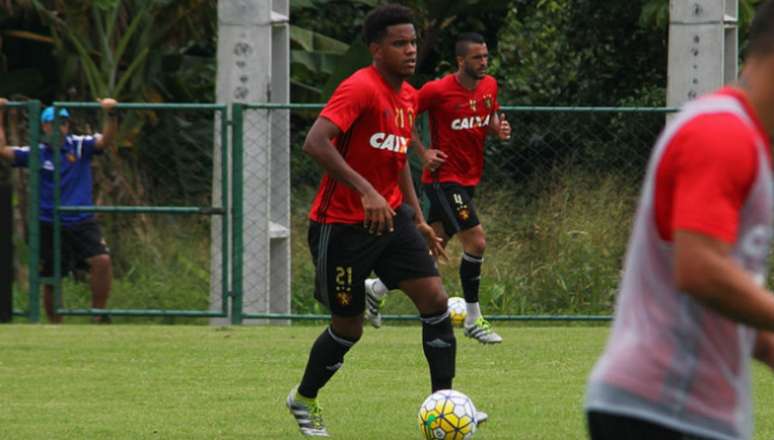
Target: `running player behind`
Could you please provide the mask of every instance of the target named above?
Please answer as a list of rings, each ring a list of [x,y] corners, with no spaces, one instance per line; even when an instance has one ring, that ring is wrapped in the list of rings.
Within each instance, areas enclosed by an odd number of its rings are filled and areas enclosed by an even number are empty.
[[[485,344],[501,343],[502,339],[482,315],[479,302],[481,270],[486,246],[486,235],[478,217],[473,198],[483,172],[485,140],[488,134],[496,135],[500,140],[510,139],[511,128],[504,116],[498,116],[499,104],[497,100],[498,89],[497,80],[486,74],[489,56],[484,37],[476,33],[464,33],[458,39],[454,48],[458,67],[456,72],[425,84],[419,92],[419,112],[429,111],[432,148],[425,150],[417,140],[416,144],[426,166],[422,176],[422,182],[430,203],[428,221],[446,246],[450,238],[457,235],[464,250],[459,267],[459,276],[467,308],[467,314],[464,325],[464,334]],[[381,325],[380,307],[387,288],[379,279],[370,279],[366,281],[367,303],[366,316],[375,328]]]
[[[774,295],[764,287],[772,228],[772,181],[770,136],[774,130],[774,0],[761,4],[752,23],[744,68],[738,83],[691,102],[671,122],[655,143],[628,251],[613,327],[605,352],[593,370],[587,387],[586,408],[590,435],[593,440],[625,439],[752,439],[753,416],[750,387],[750,356],[774,367]]]

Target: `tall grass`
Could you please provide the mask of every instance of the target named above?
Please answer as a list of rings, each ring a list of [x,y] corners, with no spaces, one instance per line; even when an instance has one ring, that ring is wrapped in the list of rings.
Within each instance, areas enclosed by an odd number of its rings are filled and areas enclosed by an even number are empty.
[[[593,314],[610,312],[619,278],[627,238],[634,211],[637,190],[625,176],[603,176],[564,172],[558,169],[540,183],[535,182],[530,186],[482,186],[477,193],[475,201],[481,222],[487,234],[487,249],[482,269],[481,302],[486,314]],[[306,211],[313,191],[297,190],[294,196],[293,235],[293,303],[295,312],[319,312],[319,307],[312,298],[314,270],[306,243]],[[462,296],[458,273],[459,261],[462,251],[458,241],[453,238],[448,248],[450,262],[439,266],[444,285],[450,295]],[[413,305],[402,295],[392,295],[385,310],[389,313],[413,313]]]
[[[493,185],[483,185],[476,194],[477,211],[487,234],[488,245],[482,270],[481,301],[486,314],[586,314],[609,313],[618,281],[627,237],[634,210],[636,190],[625,177],[588,175],[557,170],[540,181],[527,185],[506,187]],[[115,276],[109,307],[114,308],[138,308],[204,310],[209,308],[210,272],[210,222],[204,218],[153,216],[141,227],[116,218],[102,218],[103,229],[113,253]],[[292,202],[292,310],[296,313],[323,313],[327,312],[313,299],[314,271],[307,244],[308,208],[317,188],[299,185],[294,189]],[[448,248],[450,262],[439,266],[445,287],[451,295],[462,296],[458,274],[459,260],[463,249],[454,238]],[[66,278],[63,286],[65,305],[70,308],[89,307],[90,301],[89,284]],[[386,313],[415,313],[413,306],[403,295],[392,295],[388,301]],[[207,322],[202,319],[186,318],[131,318],[131,322]],[[15,308],[26,309],[26,295],[16,294]]]
[[[144,227],[128,228],[126,220],[110,219],[101,221],[103,233],[111,250],[114,274],[112,289],[108,307],[120,309],[166,309],[207,310],[209,306],[210,276],[210,242],[209,221],[202,218],[188,218],[168,216],[156,216]],[[88,280],[83,272],[63,278],[63,301],[66,308],[90,308],[91,296]],[[193,318],[124,318],[116,317],[113,321],[142,322],[184,322],[188,323],[201,322],[206,320]],[[26,311],[28,302],[26,293],[16,295],[14,299],[15,307]],[[69,317],[68,322],[84,321],[89,318]],[[28,291],[24,282],[23,291]]]

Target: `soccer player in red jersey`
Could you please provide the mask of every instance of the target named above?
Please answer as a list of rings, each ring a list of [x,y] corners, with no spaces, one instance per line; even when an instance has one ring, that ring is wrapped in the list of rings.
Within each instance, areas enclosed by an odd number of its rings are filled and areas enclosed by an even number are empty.
[[[774,0],[768,0],[760,6],[751,27],[745,63],[739,82],[687,104],[667,126],[654,147],[629,245],[612,331],[605,351],[593,370],[587,387],[586,408],[590,435],[593,440],[752,439],[753,419],[750,385],[751,356],[774,368],[774,295],[765,288],[774,206],[770,136],[774,131]]]
[[[499,105],[497,99],[498,87],[495,78],[486,74],[488,63],[488,50],[484,37],[475,33],[467,33],[459,36],[455,49],[458,70],[440,79],[426,83],[419,92],[419,112],[429,111],[432,148],[426,150],[416,143],[426,165],[422,178],[425,191],[430,201],[429,222],[445,246],[453,235],[457,235],[464,250],[459,269],[460,280],[467,307],[464,334],[486,344],[500,343],[502,339],[482,315],[479,303],[480,276],[486,244],[485,232],[479,221],[473,200],[475,189],[482,176],[484,161],[484,145],[487,134],[493,134],[503,141],[510,138],[511,128],[503,116],[498,116]],[[379,279],[366,280],[367,303],[367,318],[376,328],[381,325],[379,308],[388,289]]]
[[[431,254],[443,254],[443,247],[431,227],[425,222],[414,189],[406,157],[417,108],[416,90],[403,80],[414,74],[416,59],[416,35],[410,10],[400,5],[384,5],[370,12],[364,23],[364,37],[373,58],[373,65],[359,70],[340,84],[309,132],[303,149],[326,170],[311,209],[308,241],[316,268],[315,297],[331,311],[331,323],[313,343],[301,382],[288,396],[287,405],[304,436],[328,436],[317,401],[318,392],[343,364],[345,354],[361,338],[365,305],[364,281],[373,270],[392,288],[399,288],[409,296],[421,315],[423,348],[429,367],[432,390],[450,389],[455,372],[456,343],[447,308],[447,298]]]

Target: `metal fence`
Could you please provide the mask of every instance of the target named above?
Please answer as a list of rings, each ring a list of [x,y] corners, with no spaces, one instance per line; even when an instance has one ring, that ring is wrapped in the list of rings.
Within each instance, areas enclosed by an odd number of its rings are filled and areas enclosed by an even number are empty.
[[[117,147],[95,157],[92,163],[95,206],[63,206],[60,201],[61,155],[55,153],[52,171],[55,184],[54,249],[55,261],[53,278],[43,278],[38,275],[40,256],[40,225],[38,221],[42,165],[39,148],[31,148],[29,171],[16,177],[17,194],[28,194],[26,221],[26,240],[16,240],[20,256],[27,261],[26,276],[17,276],[18,283],[28,295],[17,295],[15,313],[37,322],[40,308],[39,290],[42,284],[53,285],[57,314],[97,316],[106,312],[114,316],[227,317],[230,292],[230,221],[223,221],[229,211],[230,180],[220,177],[230,175],[229,162],[222,159],[232,156],[227,136],[230,125],[223,124],[226,106],[213,104],[143,104],[120,104],[121,130]],[[109,311],[89,308],[90,291],[87,286],[77,282],[85,277],[82,267],[64,267],[61,255],[62,227],[59,213],[88,212],[95,213],[111,252],[114,280]],[[90,134],[101,129],[98,103],[57,102],[54,106],[69,108],[71,133]],[[39,126],[40,102],[26,103],[28,127],[24,130],[16,130],[15,137],[28,145],[37,145],[42,139]],[[59,131],[55,129],[47,145],[59,146],[61,142]],[[223,299],[213,308],[209,296],[216,291]],[[62,299],[63,283],[68,287],[67,308]],[[11,103],[10,109],[21,108],[21,103]]]
[[[118,149],[95,161],[95,206],[59,206],[58,211],[96,212],[110,247],[115,269],[114,293],[108,311],[87,308],[87,289],[72,282],[60,268],[53,281],[61,314],[92,315],[107,312],[115,316],[210,317],[217,321],[327,319],[327,314],[312,298],[314,271],[306,244],[307,213],[321,175],[319,166],[301,151],[304,138],[322,106],[315,104],[262,104],[225,106],[210,104],[121,104],[122,128]],[[672,108],[633,108],[502,107],[514,130],[510,141],[487,140],[485,173],[475,199],[489,242],[482,274],[481,297],[483,310],[493,320],[607,320],[616,290],[628,231],[645,165],[652,145]],[[28,239],[15,242],[30,252],[18,252],[30,268],[37,267],[37,172],[16,176],[18,195],[28,194],[29,200],[18,200],[17,206],[27,205]],[[38,271],[28,269],[18,284],[29,295],[17,295],[15,313],[38,321]],[[56,103],[73,110],[74,132],[97,131],[100,113],[96,103]],[[31,145],[37,145],[39,102],[10,105],[23,113],[14,117],[30,122],[13,133]],[[461,296],[456,273],[460,247],[450,244],[451,263],[439,266],[447,291]],[[414,308],[397,294],[388,300],[385,319],[415,320]],[[419,160],[410,158],[415,177],[420,174]],[[427,127],[422,127],[425,144],[430,144]],[[290,300],[274,292],[292,291]],[[63,279],[66,290],[66,309],[62,301]]]
[[[672,108],[604,108],[510,107],[502,108],[513,128],[513,137],[506,142],[488,139],[486,149],[486,170],[477,194],[477,203],[490,242],[482,279],[481,296],[484,309],[493,320],[608,320],[618,282],[625,245],[640,183],[651,148]],[[286,136],[290,143],[289,174],[280,177],[289,179],[291,191],[292,314],[264,313],[245,316],[278,319],[325,319],[326,311],[312,298],[314,270],[306,243],[308,209],[321,177],[320,167],[301,151],[304,138],[322,106],[314,104],[294,105],[269,104],[250,107],[290,125],[264,124],[260,130],[289,130]],[[446,289],[453,295],[461,295],[457,272],[460,248],[451,245],[451,262],[440,267]],[[410,320],[416,318],[412,305],[398,294],[387,303],[385,320]],[[412,156],[411,163],[416,178],[422,172],[418,159]],[[425,143],[430,144],[427,125],[422,128]]]

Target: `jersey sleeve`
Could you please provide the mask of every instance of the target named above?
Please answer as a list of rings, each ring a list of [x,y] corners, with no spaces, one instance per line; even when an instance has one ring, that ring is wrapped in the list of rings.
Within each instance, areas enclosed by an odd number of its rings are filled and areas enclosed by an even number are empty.
[[[430,81],[421,87],[417,94],[417,115],[421,114],[429,109],[437,94],[435,85],[436,81]]]
[[[21,147],[10,147],[13,153],[13,159],[11,163],[12,167],[27,167],[29,163],[30,148],[26,146]]]
[[[367,84],[355,81],[350,78],[341,83],[334,92],[319,116],[329,120],[338,127],[342,133],[347,132],[351,126],[360,115],[364,109],[370,105],[372,100],[372,93]]]
[[[500,105],[498,97],[499,92],[499,88],[496,80],[493,78],[492,80],[493,84],[492,88],[493,88],[493,112],[498,112],[500,109]]]
[[[685,230],[701,233],[730,244],[735,242],[739,224],[740,212],[757,174],[758,158],[755,142],[739,120],[729,115],[716,115],[705,118],[701,124],[695,124],[676,137],[676,170],[671,225],[672,231]]]
[[[96,154],[101,154],[102,151],[96,149],[96,141],[102,137],[102,135],[97,133],[97,134],[79,137],[76,141],[77,148],[79,149],[79,156],[89,160]]]

